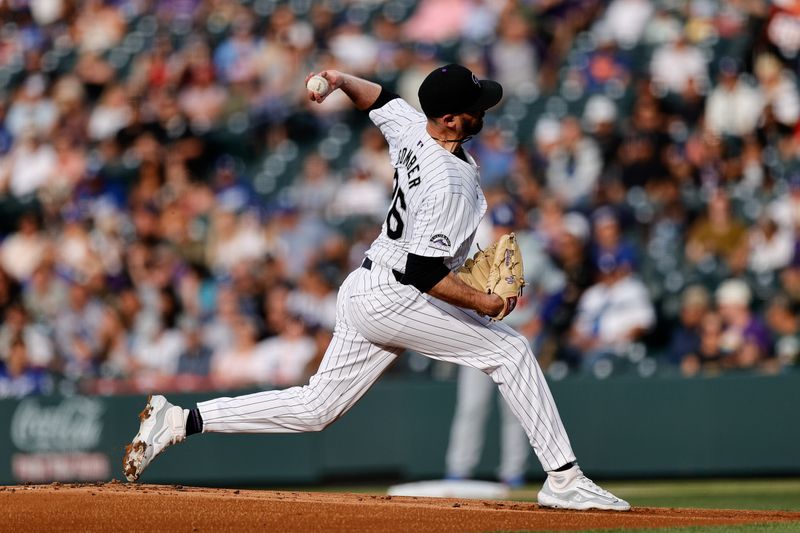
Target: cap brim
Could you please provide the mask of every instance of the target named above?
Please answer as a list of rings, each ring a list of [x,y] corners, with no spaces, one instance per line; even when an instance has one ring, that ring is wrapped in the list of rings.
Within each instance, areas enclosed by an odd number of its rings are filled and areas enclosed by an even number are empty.
[[[481,88],[481,95],[466,111],[485,111],[498,104],[502,98],[503,94],[502,86],[497,82],[490,80],[480,80]]]

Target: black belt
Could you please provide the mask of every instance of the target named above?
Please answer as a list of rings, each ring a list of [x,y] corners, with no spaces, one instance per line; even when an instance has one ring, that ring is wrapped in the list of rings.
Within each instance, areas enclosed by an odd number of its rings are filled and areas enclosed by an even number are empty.
[[[361,264],[361,268],[364,268],[370,271],[374,262],[369,258],[365,257]],[[396,270],[392,269],[392,272],[395,278],[400,283],[403,276],[403,273]]]

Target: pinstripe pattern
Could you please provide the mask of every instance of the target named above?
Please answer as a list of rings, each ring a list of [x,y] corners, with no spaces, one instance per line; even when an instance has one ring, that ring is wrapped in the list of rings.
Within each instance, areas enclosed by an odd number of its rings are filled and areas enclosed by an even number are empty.
[[[367,254],[374,262],[371,270],[360,268],[349,275],[340,289],[337,302],[337,321],[332,341],[317,372],[305,386],[278,391],[268,391],[232,398],[220,398],[198,404],[204,423],[204,432],[263,433],[320,431],[338,418],[357,402],[404,348],[439,360],[469,366],[485,372],[493,379],[515,416],[520,420],[544,469],[548,472],[576,459],[548,387],[527,340],[504,323],[492,322],[472,311],[458,308],[397,282],[391,269],[403,270],[407,253],[444,257],[450,269],[461,265],[467,256],[476,228],[486,208],[474,160],[462,161],[440,147],[426,134],[424,117],[399,98],[369,113],[389,141],[392,162],[397,170],[397,185],[404,195],[405,209],[399,209],[403,232],[397,239],[388,238],[387,223]]]

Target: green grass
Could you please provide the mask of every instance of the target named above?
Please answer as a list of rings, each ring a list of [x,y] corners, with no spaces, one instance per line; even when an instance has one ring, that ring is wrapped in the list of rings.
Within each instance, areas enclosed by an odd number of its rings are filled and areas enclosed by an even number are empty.
[[[723,480],[682,480],[603,482],[602,486],[617,495],[630,501],[633,506],[648,507],[666,507],[800,511],[800,479],[727,479]],[[640,529],[593,529],[575,533],[800,533],[800,522],[750,525],[704,526]],[[386,487],[370,485],[342,487],[319,487],[312,490],[385,494]],[[540,484],[536,483],[512,492],[511,499],[525,501],[535,501]]]

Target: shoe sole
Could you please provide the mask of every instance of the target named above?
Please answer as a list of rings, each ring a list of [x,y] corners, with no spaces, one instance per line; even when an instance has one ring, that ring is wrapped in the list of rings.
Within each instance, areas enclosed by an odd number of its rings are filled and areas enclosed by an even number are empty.
[[[140,425],[139,431],[134,438],[131,443],[126,446],[123,461],[123,472],[126,478],[129,482],[133,482],[137,481],[143,471],[142,465],[148,445],[142,438],[142,431],[145,423],[149,421],[156,408],[153,404],[153,397],[151,394],[148,399],[145,407],[139,415]]]
[[[562,500],[556,497],[540,492],[537,497],[539,505],[544,507],[574,510],[587,510],[594,509],[616,511],[630,511],[630,505],[622,506],[618,505],[597,503],[591,501],[579,502],[571,502],[566,500]]]

